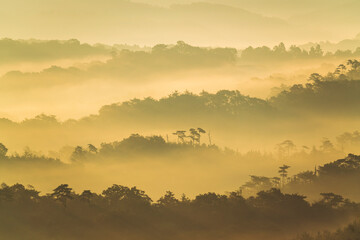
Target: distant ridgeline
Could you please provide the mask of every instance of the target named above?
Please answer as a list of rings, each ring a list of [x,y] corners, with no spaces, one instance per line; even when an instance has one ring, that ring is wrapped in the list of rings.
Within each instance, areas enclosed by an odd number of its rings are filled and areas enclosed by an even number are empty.
[[[119,123],[124,122],[137,124],[142,123],[160,124],[162,126],[167,126],[180,121],[186,123],[203,122],[210,123],[214,121],[228,120],[245,121],[251,119],[263,120],[265,116],[268,122],[280,120],[290,116],[321,116],[328,115],[347,118],[359,116],[360,94],[360,63],[356,60],[349,60],[347,65],[340,65],[335,71],[324,76],[316,73],[311,75],[307,84],[297,84],[280,90],[278,94],[266,100],[243,95],[238,91],[221,90],[214,94],[203,91],[199,95],[188,92],[181,93],[175,92],[166,97],[157,100],[150,97],[142,99],[134,99],[120,103],[103,106],[97,115],[92,115],[79,120],[60,123],[54,117],[41,115],[33,119],[24,120],[21,124],[29,126],[34,123],[47,125],[56,124],[71,125],[93,123]],[[17,124],[0,118],[0,125],[4,124],[9,126]],[[18,73],[13,73],[5,76],[10,78]],[[142,119],[147,119],[146,123]]]
[[[297,84],[282,90],[280,93],[266,100],[245,96],[238,91],[221,90],[214,94],[206,92],[195,94],[188,92],[181,93],[177,92],[158,100],[149,97],[144,99],[134,99],[125,102],[103,106],[99,111],[99,115],[92,115],[76,121],[72,120],[61,123],[56,120],[54,116],[41,115],[33,119],[27,119],[19,124],[26,126],[37,125],[70,125],[107,122],[108,123],[124,122],[131,123],[144,123],[143,119],[147,119],[146,123],[158,124],[165,126],[178,121],[191,123],[198,122],[210,122],[214,120],[218,122],[224,119],[229,120],[244,121],[255,118],[262,119],[266,116],[269,122],[283,119],[290,116],[318,115],[323,116],[327,114],[340,117],[354,117],[359,115],[358,107],[360,103],[360,63],[356,60],[349,60],[347,65],[340,65],[335,71],[324,76],[316,73],[311,75],[307,84]],[[6,125],[10,127],[18,124],[5,119],[0,119],[0,125]]]
[[[14,40],[6,38],[0,40],[0,64],[9,63],[19,62],[24,61],[32,62],[43,61],[67,58],[76,58],[92,56],[99,55],[110,55],[111,50],[111,46],[102,45],[98,44],[93,46],[88,44],[81,44],[78,40],[74,39],[65,41],[55,40],[48,41],[34,40]]]
[[[135,45],[117,44],[111,45],[99,44],[91,45],[86,43],[82,43],[75,39],[63,41],[59,40],[52,40],[48,41],[40,40],[14,40],[6,38],[0,40],[0,63],[28,62],[32,62],[61,59],[67,59],[94,56],[107,56],[113,60],[106,63],[107,65],[116,64],[120,68],[123,62],[140,67],[145,63],[150,64],[150,67],[154,67],[154,65],[168,66],[170,62],[173,66],[186,65],[195,67],[199,65],[213,65],[220,64],[224,62],[234,62],[237,57],[237,50],[233,48],[207,48],[191,46],[182,41],[180,41],[173,45],[158,44],[151,48],[147,47],[142,47]]]
[[[360,63],[356,60],[349,60],[346,65],[342,64],[332,72],[324,76],[316,73],[311,75],[307,84],[297,84],[281,91],[275,96],[267,100],[260,99],[242,95],[239,91],[229,91],[225,90],[219,91],[215,94],[203,92],[198,95],[189,92],[181,93],[176,92],[164,98],[157,100],[152,98],[136,99],[122,103],[105,106],[99,110],[99,114],[85,119],[88,121],[99,119],[126,119],[134,117],[135,122],[138,118],[146,116],[146,119],[159,118],[165,118],[175,120],[181,116],[181,119],[187,121],[189,117],[196,119],[211,121],[210,116],[214,116],[218,119],[233,117],[246,120],[248,116],[258,116],[278,119],[289,114],[302,115],[307,114],[312,115],[335,114],[340,117],[359,115],[358,107],[360,103]]]
[[[215,66],[226,62],[228,63],[254,61],[261,62],[265,61],[300,60],[324,58],[333,58],[340,57],[353,58],[360,57],[360,46],[352,50],[338,50],[331,52],[326,52],[322,50],[321,45],[328,49],[326,43],[314,44],[310,44],[300,47],[293,45],[288,48],[282,43],[272,48],[266,46],[258,47],[249,47],[242,50],[238,50],[234,48],[210,48],[192,46],[182,41],[178,41],[175,45],[158,44],[153,47],[141,47],[137,45],[117,44],[112,45],[100,44],[91,45],[86,43],[81,43],[76,39],[61,41],[63,40],[16,40],[5,38],[0,39],[0,63],[9,63],[25,61],[33,62],[60,59],[68,59],[102,55],[112,57],[120,67],[122,61],[136,65],[149,64],[153,68],[155,63],[157,65],[161,64],[165,67],[172,63],[173,66],[185,64],[190,67],[211,65]]]

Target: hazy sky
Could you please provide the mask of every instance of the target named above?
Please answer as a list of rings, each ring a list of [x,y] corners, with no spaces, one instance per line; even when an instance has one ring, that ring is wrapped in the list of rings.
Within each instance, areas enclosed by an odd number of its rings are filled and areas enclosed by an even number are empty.
[[[355,36],[359,32],[360,18],[356,11],[360,6],[358,1],[346,0],[341,2],[332,0],[301,1],[279,0],[258,0],[254,1],[244,0],[202,0],[208,3],[190,3],[196,0],[172,0],[166,1],[138,0],[147,4],[124,0],[79,0],[75,1],[65,0],[2,0],[2,6],[0,10],[0,37],[52,39],[62,39],[77,38],[86,42],[123,43],[147,45],[153,45],[160,42],[171,43],[181,40],[197,45],[227,46],[244,47],[250,45],[273,45],[282,41],[299,44],[310,41],[331,40],[338,40]]]

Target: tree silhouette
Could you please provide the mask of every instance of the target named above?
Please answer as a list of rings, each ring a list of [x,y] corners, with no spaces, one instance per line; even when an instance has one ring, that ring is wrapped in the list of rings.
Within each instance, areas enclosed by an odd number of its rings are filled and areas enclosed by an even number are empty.
[[[279,167],[279,171],[278,171],[280,175],[280,176],[282,179],[282,186],[283,188],[286,183],[286,180],[288,175],[288,171],[287,170],[291,167],[287,165],[282,165],[284,166]]]
[[[316,172],[310,171],[306,171],[299,173],[296,175],[295,176],[295,180],[300,183],[312,183],[316,178]],[[316,171],[316,168],[315,169]]]
[[[81,160],[85,158],[87,152],[85,152],[87,151],[82,148],[84,147],[78,146],[74,149],[74,153],[73,151],[71,158],[73,161],[80,160]]]
[[[171,207],[172,206],[176,206],[179,202],[179,200],[175,198],[175,196],[173,192],[169,191],[167,191],[165,195],[160,198],[157,202],[158,205],[163,206]]]
[[[84,190],[80,196],[80,199],[83,201],[87,202],[89,204],[91,200],[91,198],[92,198],[94,194],[89,190]]]
[[[8,151],[8,150],[5,146],[4,144],[0,143],[0,158],[5,158]]]
[[[88,151],[91,153],[95,154],[99,151],[98,150],[94,145],[90,144],[88,144]]]
[[[315,83],[315,84],[319,83],[324,80],[324,77],[321,75],[317,73],[312,73],[314,74],[311,74],[308,80],[311,82]]]
[[[63,204],[66,209],[67,206],[67,200],[73,199],[72,192],[72,188],[69,188],[68,184],[62,184],[55,189],[54,189],[52,194],[51,195],[53,198],[59,201]]]
[[[201,143],[201,134],[205,134],[207,132],[205,130],[201,128],[197,128],[199,135],[199,139],[198,140],[200,145]]]
[[[286,140],[281,143],[277,145],[277,148],[279,152],[280,158],[285,152],[288,158],[289,156],[290,158],[290,154],[292,150],[296,148],[296,146],[293,141],[289,140]]]
[[[196,129],[192,128],[190,130],[189,128],[190,135],[188,136],[191,140],[191,143],[194,145],[195,142],[199,143],[200,141],[200,134]]]
[[[178,137],[178,143],[185,143],[186,131],[180,130],[178,131],[177,131],[174,133],[172,134],[175,135]]]
[[[340,204],[344,202],[344,198],[340,195],[339,195],[332,193],[320,193],[320,195],[324,198],[320,202],[330,207],[335,208],[333,207],[338,207]]]

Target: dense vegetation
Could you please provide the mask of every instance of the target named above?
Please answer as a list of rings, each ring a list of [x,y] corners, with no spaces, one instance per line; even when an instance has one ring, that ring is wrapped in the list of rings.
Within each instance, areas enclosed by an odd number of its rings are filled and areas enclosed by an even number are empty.
[[[288,138],[297,142],[301,141],[309,147],[315,144],[314,138],[330,137],[338,136],[339,149],[348,152],[355,152],[351,145],[358,145],[357,137],[348,132],[357,130],[356,121],[359,117],[358,107],[360,103],[360,69],[358,60],[350,60],[345,64],[341,64],[332,72],[326,75],[312,74],[307,84],[298,84],[284,88],[276,95],[268,99],[263,99],[246,96],[237,91],[222,90],[215,93],[203,92],[196,94],[187,91],[182,93],[175,92],[166,97],[156,99],[149,97],[142,99],[134,99],[127,101],[103,106],[98,113],[78,120],[69,120],[61,122],[54,116],[41,115],[21,122],[16,122],[6,119],[0,119],[0,126],[4,129],[2,141],[13,148],[26,145],[19,136],[36,136],[33,141],[37,149],[44,149],[43,145],[53,149],[66,144],[75,145],[88,143],[99,144],[110,139],[115,140],[138,131],[141,125],[141,131],[148,131],[162,133],[171,129],[186,129],[195,125],[217,132],[218,136],[217,140],[221,139],[220,145],[238,148],[244,144],[244,150],[250,150],[251,146],[246,145],[251,137],[262,142],[274,137],[273,132],[277,133],[277,140],[271,142],[271,147],[281,140]],[[296,138],[305,133],[313,133],[315,126],[319,133],[316,137],[307,134],[305,139]],[[231,140],[236,137],[240,141],[236,147]],[[95,135],[99,137],[96,141],[88,139]],[[337,119],[347,124],[336,124]],[[344,136],[339,136],[340,132],[346,132]],[[42,133],[46,131],[46,140]]]
[[[256,240],[360,240],[360,32],[360,0],[75,0],[0,0],[0,115],[0,240]]]
[[[360,233],[360,225],[358,221],[355,221],[355,222],[343,228],[338,229],[336,232],[325,231],[314,234],[304,233],[295,238],[297,240],[345,240],[343,239],[351,240],[355,240],[359,239]]]
[[[309,196],[313,196],[318,193],[327,191],[339,194],[344,194],[350,198],[359,199],[360,194],[358,186],[358,182],[360,181],[360,156],[349,154],[346,158],[340,159],[336,161],[325,164],[321,166],[315,166],[315,171],[304,171],[291,176],[288,174],[288,170],[291,166],[284,165],[279,168],[279,175],[274,177],[256,176],[251,176],[251,180],[242,186],[243,193],[253,194],[261,190],[267,190],[274,187],[282,187],[283,190],[287,192],[300,192]],[[345,200],[341,197],[339,197],[337,202],[332,204],[340,204]]]
[[[315,200],[320,192],[333,192],[355,200],[360,199],[360,194],[357,184],[360,180],[360,156],[350,154],[346,157],[333,162],[328,161],[338,156],[343,156],[344,152],[337,150],[329,140],[324,139],[320,146],[309,150],[303,145],[303,149],[297,150],[295,145],[290,139],[278,144],[276,153],[264,153],[253,151],[242,153],[226,148],[222,149],[212,144],[205,144],[207,136],[205,130],[199,128],[199,130],[193,129],[189,131],[177,131],[173,133],[177,138],[177,142],[169,142],[161,136],[150,136],[146,137],[134,134],[122,140],[108,143],[103,143],[98,146],[89,143],[85,146],[67,147],[65,154],[60,151],[50,153],[51,157],[26,149],[23,154],[8,154],[8,149],[0,143],[0,165],[14,174],[24,168],[29,169],[24,173],[31,176],[31,170],[43,169],[47,171],[58,170],[56,171],[74,170],[78,176],[82,176],[84,169],[77,167],[92,165],[99,169],[129,163],[138,163],[161,164],[167,166],[175,163],[181,165],[191,163],[193,167],[204,164],[220,166],[231,165],[236,169],[238,164],[250,167],[258,165],[271,166],[277,163],[279,167],[279,172],[270,177],[253,174],[248,182],[244,183],[240,188],[245,197],[254,195],[258,192],[275,188],[279,188],[288,193],[302,193]],[[314,166],[315,170],[296,172],[298,168],[304,169],[302,166]],[[327,163],[316,166],[316,162],[325,158]],[[295,173],[289,174],[289,169],[295,168]],[[290,165],[279,166],[285,162]],[[341,198],[339,204],[345,199]]]
[[[360,214],[360,205],[349,201],[339,205],[334,205],[326,194],[321,200],[311,204],[305,200],[304,196],[293,194],[285,194],[277,189],[259,192],[255,197],[245,198],[237,191],[229,193],[225,195],[213,193],[198,194],[194,199],[190,199],[183,195],[180,199],[176,198],[172,192],[168,191],[165,195],[155,202],[143,191],[135,187],[130,188],[116,184],[106,189],[100,195],[85,189],[81,194],[73,192],[68,184],[63,184],[54,189],[52,193],[41,195],[32,186],[26,187],[20,184],[9,186],[3,184],[0,189],[0,209],[2,213],[0,217],[0,231],[5,239],[35,239],[42,240],[55,238],[64,239],[87,239],[112,238],[120,236],[130,239],[186,239],[217,239],[221,238],[234,239],[245,237],[252,239],[259,237],[258,232],[262,232],[263,237],[275,237],[282,239],[300,231],[309,231],[326,226],[336,226]]]

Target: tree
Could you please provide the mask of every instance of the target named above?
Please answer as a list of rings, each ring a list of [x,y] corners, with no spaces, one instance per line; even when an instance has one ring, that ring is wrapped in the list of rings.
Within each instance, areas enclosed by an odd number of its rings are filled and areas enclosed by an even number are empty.
[[[321,201],[320,202],[330,207],[335,208],[333,207],[338,207],[340,204],[344,202],[344,198],[340,195],[339,195],[332,193],[321,193],[319,194],[323,197]]]
[[[278,188],[280,188],[280,184],[281,180],[279,177],[273,177],[272,179],[271,177],[271,182],[273,186],[273,187]]]
[[[281,58],[286,57],[287,53],[286,49],[285,44],[281,42],[279,45],[274,47],[273,50],[275,56]]]
[[[80,199],[83,201],[88,203],[89,204],[91,200],[91,198],[92,198],[94,194],[89,190],[84,190],[82,194],[80,195]]]
[[[302,183],[312,183],[316,178],[316,172],[310,171],[303,171],[305,172],[301,172],[295,176],[296,181]],[[315,169],[316,171],[316,168]]]
[[[81,160],[85,158],[87,152],[80,146],[77,146],[72,154],[71,159],[74,161]]]
[[[178,137],[178,143],[185,143],[186,131],[180,130],[178,131],[177,131],[174,133],[172,134],[175,135]]]
[[[311,47],[309,54],[312,57],[322,57],[324,54],[323,50],[322,50],[320,45],[319,44],[315,47]]]
[[[198,142],[199,144],[200,140],[200,134],[196,129],[192,128],[190,130],[189,128],[190,134],[188,137],[191,139],[192,144],[195,144],[193,143]]]
[[[314,74],[311,74],[308,80],[308,81],[312,82],[316,84],[319,83],[324,80],[324,77],[321,75],[317,73],[312,73]]]
[[[169,206],[167,207],[176,206],[179,202],[179,200],[175,198],[175,196],[173,192],[169,191],[168,190],[164,196],[163,196],[157,201],[158,205],[163,206]]]
[[[88,151],[91,153],[95,154],[99,151],[98,150],[94,145],[90,144],[88,144]]]
[[[223,195],[221,195],[211,192],[209,192],[209,193],[197,195],[194,201],[192,202],[196,205],[197,205],[201,207],[215,207],[223,205],[227,200],[227,196]]]
[[[272,181],[270,178],[262,176],[256,176],[252,175],[250,176],[251,180],[250,181],[245,183],[241,188],[249,190],[254,193],[264,190],[267,190],[273,187],[272,182]]]
[[[0,187],[0,202],[3,201],[9,201],[13,200],[13,192],[9,186],[4,183],[2,183]]]
[[[284,188],[285,182],[286,184],[286,179],[288,175],[288,171],[287,170],[291,167],[287,165],[282,165],[284,166],[279,167],[279,171],[278,171],[280,174],[281,179],[282,177],[282,185]]]
[[[289,140],[286,140],[281,143],[277,145],[277,146],[279,153],[280,157],[282,157],[286,152],[287,157],[290,157],[290,152],[296,148],[296,146],[293,141]]]
[[[1,142],[0,145],[0,158],[5,158],[8,151],[8,150],[5,146],[5,144],[4,146]]]
[[[351,71],[357,71],[360,67],[360,62],[357,60],[348,60],[347,63],[348,66],[351,66],[351,70],[349,71],[353,70]]]
[[[192,201],[186,196],[187,195],[183,193],[181,197],[181,203],[186,204],[188,204]]]
[[[62,184],[55,189],[54,189],[52,194],[51,195],[54,199],[59,201],[64,205],[65,209],[67,205],[67,200],[73,199],[72,194],[72,188],[69,187],[68,184]]]
[[[199,145],[201,142],[201,134],[205,134],[207,132],[205,130],[201,128],[197,128],[199,135]]]
[[[150,205],[151,201],[152,201],[150,197],[142,190],[140,190],[135,187],[129,188],[125,186],[115,184],[111,187],[110,187],[102,192],[103,196],[107,199],[109,203],[113,205],[122,202],[123,204],[128,206],[133,205],[133,206],[138,205],[136,206],[143,205]]]
[[[111,187],[110,187],[102,192],[103,196],[107,199],[110,204],[113,204],[123,199],[129,191],[130,189],[127,187],[115,184]]]

